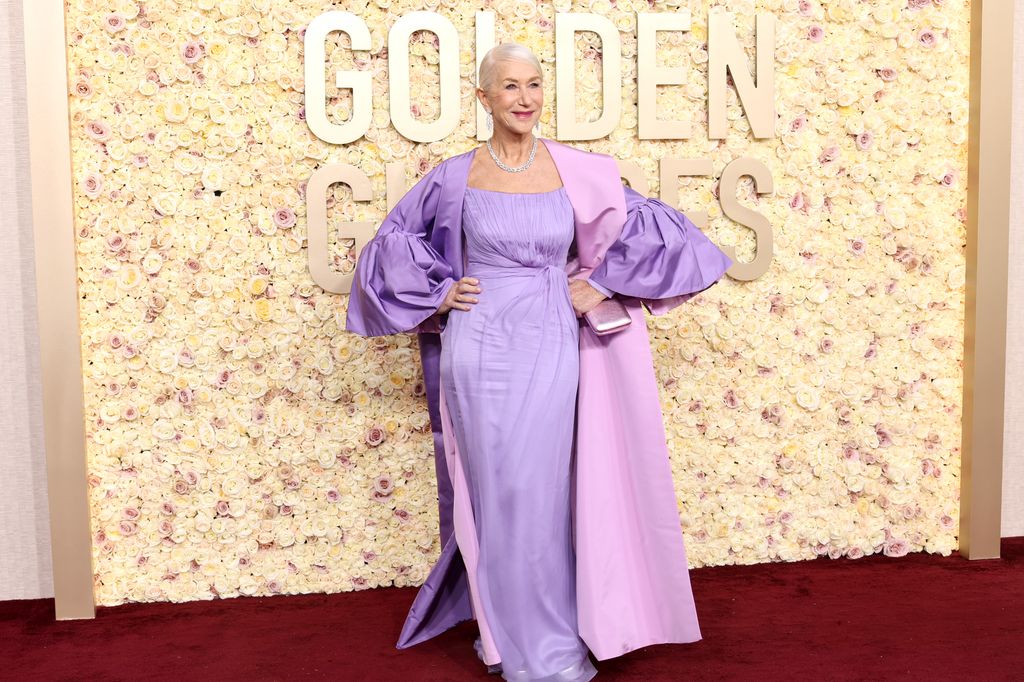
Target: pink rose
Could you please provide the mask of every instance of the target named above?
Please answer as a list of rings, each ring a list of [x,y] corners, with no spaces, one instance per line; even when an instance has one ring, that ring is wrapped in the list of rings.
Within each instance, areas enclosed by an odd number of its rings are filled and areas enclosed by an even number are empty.
[[[732,389],[728,389],[725,393],[723,397],[723,401],[726,406],[731,409],[736,409],[739,405],[739,400],[735,393]]]
[[[194,40],[184,44],[181,49],[181,56],[186,64],[193,64],[195,63],[204,56],[204,47],[198,42]]]
[[[89,173],[81,179],[79,183],[79,188],[85,195],[91,199],[95,199],[101,194],[103,187],[103,183],[102,176],[96,173]]]
[[[104,19],[104,27],[109,33],[113,34],[122,31],[126,26],[126,21],[122,14],[116,13],[109,13]]]
[[[377,477],[374,481],[374,488],[375,492],[381,495],[390,495],[394,490],[394,485],[391,477],[385,474]]]
[[[903,557],[908,553],[909,547],[905,540],[899,539],[892,539],[884,544],[883,549],[885,555],[891,557]]]
[[[386,431],[382,428],[375,425],[368,430],[365,437],[365,442],[372,447],[378,446],[383,443],[386,437]]]
[[[807,29],[807,37],[810,41],[815,43],[820,42],[824,39],[824,32],[823,28],[817,25],[813,25]]]
[[[869,149],[873,142],[873,135],[868,131],[864,131],[855,137],[855,143],[858,149],[862,151]]]
[[[764,408],[761,413],[762,419],[776,426],[781,425],[783,415],[781,405],[775,404],[771,406]]]
[[[283,207],[276,210],[273,215],[273,219],[276,226],[283,229],[292,228],[296,223],[296,215],[293,209],[287,207]]]
[[[938,39],[936,34],[931,29],[923,29],[918,36],[918,42],[923,46],[929,48],[934,47],[937,43]]]
[[[876,70],[876,74],[883,82],[892,82],[896,80],[898,76],[898,72],[894,69],[890,67],[883,67]]]
[[[85,127],[86,134],[93,139],[100,142],[105,142],[111,138],[112,132],[110,125],[102,121],[93,120],[88,122]]]

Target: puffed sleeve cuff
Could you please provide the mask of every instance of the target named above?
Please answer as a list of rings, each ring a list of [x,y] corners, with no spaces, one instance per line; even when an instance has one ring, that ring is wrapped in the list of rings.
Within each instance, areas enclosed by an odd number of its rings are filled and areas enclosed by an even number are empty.
[[[434,314],[444,300],[449,288],[454,284],[454,274],[450,266],[427,241],[409,233],[394,231],[387,234],[379,234],[365,246],[359,256],[351,292],[346,320],[346,329],[363,336],[377,336],[407,332],[426,332],[439,331],[439,323]]]
[[[648,198],[626,187],[627,216],[620,236],[608,249],[603,260],[590,275],[590,283],[601,285],[623,295],[649,300],[670,299],[673,306],[714,285],[733,264],[732,260],[683,214],[656,198]]]
[[[612,291],[599,283],[592,280],[588,279],[589,284],[594,288],[603,294],[608,298],[613,297],[615,292]]]

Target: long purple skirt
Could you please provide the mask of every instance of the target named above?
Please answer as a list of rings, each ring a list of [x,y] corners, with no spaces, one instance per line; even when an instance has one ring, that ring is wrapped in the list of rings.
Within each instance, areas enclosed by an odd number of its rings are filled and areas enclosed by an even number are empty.
[[[469,311],[452,310],[441,336],[440,379],[468,486],[479,549],[475,578],[476,597],[507,680],[582,682],[597,674],[578,632],[571,510],[572,451],[579,370],[579,322],[573,311],[564,267],[574,233],[572,207],[563,188],[544,193],[518,194],[469,188],[465,196],[463,229],[466,237],[466,275],[480,279],[481,292]]]

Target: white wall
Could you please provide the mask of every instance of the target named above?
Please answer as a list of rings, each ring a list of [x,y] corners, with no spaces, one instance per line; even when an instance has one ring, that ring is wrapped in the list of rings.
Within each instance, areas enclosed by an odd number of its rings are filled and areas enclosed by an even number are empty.
[[[1024,536],[1024,353],[1018,352],[1024,343],[1024,264],[1020,263],[1024,255],[1024,0],[1015,0],[1014,76],[1013,139],[1011,149],[1012,177],[1017,180],[1012,189],[1010,244],[1006,387],[1005,395],[1004,458],[1002,498],[1002,537]]]
[[[0,307],[0,600],[47,597],[53,595],[47,494],[44,463],[35,298],[35,276],[32,234],[21,0],[0,0],[0,221],[0,293],[4,297]]]

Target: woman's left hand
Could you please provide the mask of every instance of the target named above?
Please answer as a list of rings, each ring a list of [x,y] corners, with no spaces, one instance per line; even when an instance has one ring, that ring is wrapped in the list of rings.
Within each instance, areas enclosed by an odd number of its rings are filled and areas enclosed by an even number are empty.
[[[577,317],[581,317],[587,312],[596,306],[607,297],[588,283],[586,279],[570,279],[569,284],[569,291],[572,303]]]

